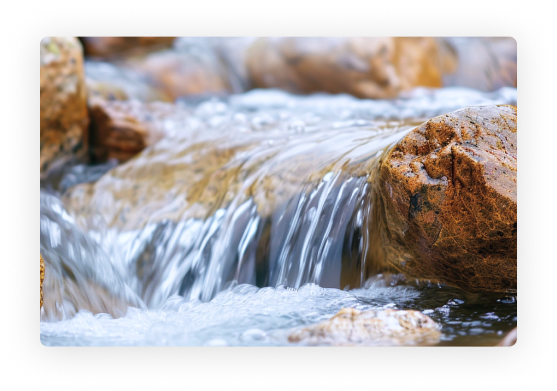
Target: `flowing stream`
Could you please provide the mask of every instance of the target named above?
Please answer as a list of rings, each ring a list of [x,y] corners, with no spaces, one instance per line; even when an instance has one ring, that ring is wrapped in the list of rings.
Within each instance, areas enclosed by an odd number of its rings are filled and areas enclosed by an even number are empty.
[[[177,103],[184,107],[184,116],[162,122],[167,136],[126,163],[67,167],[61,178],[43,183],[41,194],[41,253],[46,261],[45,304],[41,311],[41,342],[46,345],[199,345],[216,346],[239,345],[287,345],[290,330],[329,318],[343,307],[415,309],[425,312],[442,326],[441,345],[493,345],[516,324],[516,297],[499,294],[473,294],[424,281],[406,281],[402,275],[366,274],[366,262],[373,262],[369,241],[373,203],[373,167],[378,157],[413,128],[429,118],[467,106],[494,104],[516,104],[516,89],[507,88],[488,94],[458,87],[435,90],[417,89],[397,100],[360,100],[345,96],[316,95],[300,97],[273,90],[257,91],[199,102],[185,100]]]

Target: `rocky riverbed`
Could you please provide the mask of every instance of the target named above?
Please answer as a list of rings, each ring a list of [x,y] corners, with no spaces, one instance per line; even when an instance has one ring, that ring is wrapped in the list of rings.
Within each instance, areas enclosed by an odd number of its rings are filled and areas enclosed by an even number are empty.
[[[70,59],[77,41],[44,40],[41,67],[41,114],[49,118],[64,118],[68,105],[55,106],[70,90],[43,96],[43,74],[61,68],[59,79],[45,76],[44,91],[53,90],[51,79],[65,85],[71,79],[89,108],[79,132],[74,122],[41,127],[41,258],[44,262],[44,284],[41,271],[41,341],[46,345],[369,345],[497,345],[516,324],[516,209],[517,139],[516,81],[495,71],[486,90],[499,83],[507,86],[488,92],[450,85],[449,79],[466,85],[466,77],[453,72],[463,66],[457,54],[465,50],[451,39],[324,40],[246,40],[178,40],[169,48],[169,40],[118,41],[82,40],[91,56],[82,70]],[[484,41],[482,50],[504,54],[499,65],[514,58],[506,41]],[[250,85],[319,94],[302,96],[271,89],[244,91]],[[339,75],[347,71],[346,83],[319,75]],[[47,137],[53,128],[67,139]],[[272,72],[292,67],[275,78]]]

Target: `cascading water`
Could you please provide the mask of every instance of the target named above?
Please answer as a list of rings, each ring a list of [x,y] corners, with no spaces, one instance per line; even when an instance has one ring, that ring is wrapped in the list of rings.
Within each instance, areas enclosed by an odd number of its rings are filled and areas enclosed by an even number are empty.
[[[193,105],[183,102],[189,114],[180,121],[165,123],[169,135],[127,163],[111,168],[97,181],[98,168],[74,167],[61,182],[61,203],[54,194],[41,193],[41,251],[51,271],[44,285],[58,292],[43,308],[43,320],[69,318],[79,309],[106,314],[94,316],[85,311],[68,321],[41,324],[41,338],[45,344],[166,344],[225,344],[285,344],[284,329],[321,320],[347,305],[362,309],[390,307],[439,311],[440,316],[449,316],[450,311],[467,301],[473,302],[480,298],[454,290],[404,282],[400,276],[371,277],[365,274],[364,262],[370,262],[369,235],[373,193],[369,182],[374,160],[403,135],[428,118],[466,106],[516,103],[516,89],[503,89],[489,95],[463,89],[433,90],[416,90],[403,99],[392,101],[365,101],[343,96],[322,95],[299,97],[275,91],[257,91]],[[505,319],[505,329],[512,327],[512,303],[500,315],[491,310],[492,319]],[[92,337],[68,336],[68,332],[85,324],[93,328]],[[445,294],[429,300],[428,289],[444,289]],[[445,341],[455,340],[460,329],[445,335]],[[494,295],[491,302],[515,300]],[[127,306],[136,308],[117,320]]]

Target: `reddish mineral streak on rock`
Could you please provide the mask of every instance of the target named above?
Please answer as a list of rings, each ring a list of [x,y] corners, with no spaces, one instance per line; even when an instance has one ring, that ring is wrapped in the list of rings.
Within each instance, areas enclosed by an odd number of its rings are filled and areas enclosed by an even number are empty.
[[[381,264],[387,264],[408,276],[439,281],[470,291],[492,291],[513,292],[517,287],[517,110],[515,106],[502,105],[467,108],[433,118],[412,131],[384,155],[380,163],[378,180],[373,180],[379,194],[375,211],[380,230],[375,230]]]
[[[42,255],[40,255],[40,306],[42,309],[43,303],[43,288],[42,288],[44,280],[45,271],[45,267]]]

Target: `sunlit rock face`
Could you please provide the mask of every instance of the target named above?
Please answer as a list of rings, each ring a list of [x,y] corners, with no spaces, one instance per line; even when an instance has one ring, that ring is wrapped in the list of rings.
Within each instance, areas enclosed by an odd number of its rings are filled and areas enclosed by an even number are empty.
[[[378,177],[372,181],[380,194],[376,210],[381,229],[376,230],[386,261],[407,276],[437,280],[471,291],[515,291],[517,285],[517,110],[514,106],[500,105],[467,108],[433,118],[412,131],[399,142],[382,158]]]
[[[111,58],[151,51],[160,50],[160,49],[170,47],[175,39],[175,37],[82,37],[81,40],[83,42],[85,53],[88,56],[103,58]]]
[[[418,311],[408,310],[391,310],[393,309],[362,311],[352,308],[344,308],[330,319],[322,322],[293,332],[287,339],[292,342],[310,345],[328,345],[339,346],[343,345],[378,346],[431,345],[440,341],[440,327],[429,317]]]
[[[262,38],[250,46],[246,61],[251,79],[256,87],[274,87],[297,93],[325,92],[334,93],[347,93],[362,98],[394,98],[401,92],[419,86],[438,87],[442,85],[442,66],[437,41],[432,38]]]
[[[89,122],[87,111],[86,95],[84,79],[82,47],[77,38],[45,38],[41,41],[40,52],[40,166],[41,176],[45,175],[52,167],[59,166],[72,159],[79,159],[85,156],[87,148],[87,129]]]

